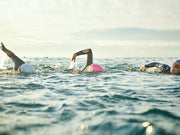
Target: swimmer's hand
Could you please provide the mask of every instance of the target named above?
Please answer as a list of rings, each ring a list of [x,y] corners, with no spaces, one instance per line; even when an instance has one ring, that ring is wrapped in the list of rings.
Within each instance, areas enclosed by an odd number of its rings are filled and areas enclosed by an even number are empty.
[[[143,66],[138,70],[143,72],[146,71],[146,67],[144,66]]]
[[[131,67],[124,67],[124,69],[126,69],[128,71],[132,70],[131,69]]]
[[[1,42],[0,48],[2,51],[5,47],[3,43]]]
[[[75,53],[72,58],[71,61],[74,61],[75,63],[76,59],[76,53]]]

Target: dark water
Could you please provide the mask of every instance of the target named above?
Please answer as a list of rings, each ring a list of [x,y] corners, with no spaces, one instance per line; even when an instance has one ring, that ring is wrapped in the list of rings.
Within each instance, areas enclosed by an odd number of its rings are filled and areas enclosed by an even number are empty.
[[[155,74],[138,72],[137,69],[142,65],[155,61],[171,65],[177,58],[124,58],[102,59],[95,59],[94,63],[100,64],[105,70],[103,73],[95,74],[71,74],[64,69],[70,66],[70,58],[24,58],[24,60],[32,64],[37,69],[37,74],[23,75],[25,74],[16,75],[16,73],[8,73],[1,72],[0,77],[0,134],[5,135],[180,135],[180,75]],[[83,59],[79,59],[77,67],[82,69],[86,60],[82,58]],[[128,66],[131,67],[131,71],[127,71],[123,68]]]

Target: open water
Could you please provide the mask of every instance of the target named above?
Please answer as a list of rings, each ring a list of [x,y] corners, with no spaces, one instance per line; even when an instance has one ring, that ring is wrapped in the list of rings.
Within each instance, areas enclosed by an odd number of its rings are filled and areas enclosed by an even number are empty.
[[[0,134],[3,135],[180,135],[180,75],[158,74],[139,72],[138,68],[143,65],[152,62],[159,62],[171,65],[177,58],[128,58],[94,59],[94,63],[99,64],[104,68],[104,72],[96,74],[72,74],[66,70],[70,64],[70,58],[23,58],[24,61],[33,65],[38,72],[35,74],[20,74],[16,72],[2,71],[0,73]],[[77,68],[81,69],[85,66],[86,58],[78,58]],[[129,72],[123,68],[128,66],[132,69]]]

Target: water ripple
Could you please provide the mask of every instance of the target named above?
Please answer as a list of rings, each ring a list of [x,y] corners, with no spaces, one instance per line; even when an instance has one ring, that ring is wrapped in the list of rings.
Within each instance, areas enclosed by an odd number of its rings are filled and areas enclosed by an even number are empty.
[[[38,134],[43,135],[57,135],[61,134],[74,135],[84,134],[89,135],[157,135],[179,135],[180,131],[179,127],[180,123],[180,102],[179,97],[180,94],[179,75],[156,74],[144,73],[138,71],[138,68],[143,65],[153,61],[159,61],[171,65],[176,58],[117,58],[95,59],[94,62],[99,64],[103,67],[104,72],[97,74],[88,74],[84,73],[76,74],[72,74],[68,69],[70,62],[70,58],[47,58],[24,58],[27,62],[32,64],[38,72],[35,74],[21,74],[8,71],[0,71],[0,134],[14,135],[34,135]],[[85,66],[86,59],[77,58],[77,68],[81,69]]]
[[[168,111],[162,110],[155,108],[153,109],[151,109],[145,112],[140,114],[141,115],[154,115],[158,116],[159,115],[173,119],[178,120],[180,120],[180,117],[175,115],[172,113]]]

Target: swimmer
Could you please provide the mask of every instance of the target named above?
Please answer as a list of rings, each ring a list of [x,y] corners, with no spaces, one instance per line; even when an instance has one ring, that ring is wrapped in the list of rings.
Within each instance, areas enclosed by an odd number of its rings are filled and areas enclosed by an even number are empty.
[[[71,60],[72,61],[74,61],[75,63],[76,59],[77,56],[87,54],[87,62],[85,68],[81,71],[86,72],[93,73],[102,72],[103,70],[101,66],[97,64],[93,64],[93,57],[92,50],[90,49],[85,49],[80,51],[76,53],[75,52]],[[76,71],[77,73],[77,70]]]
[[[35,73],[35,71],[34,67],[28,64],[27,64],[22,60],[18,57],[11,51],[6,48],[3,43],[1,43],[0,48],[2,51],[6,53],[9,58],[13,61],[14,65],[13,69],[12,67],[13,70],[27,73]]]
[[[143,66],[138,70],[144,72],[146,72],[144,71],[149,72],[158,73],[173,74],[180,74],[180,60],[176,60],[172,65],[172,67],[170,67],[170,66],[166,64],[162,64],[157,62],[154,62]]]

